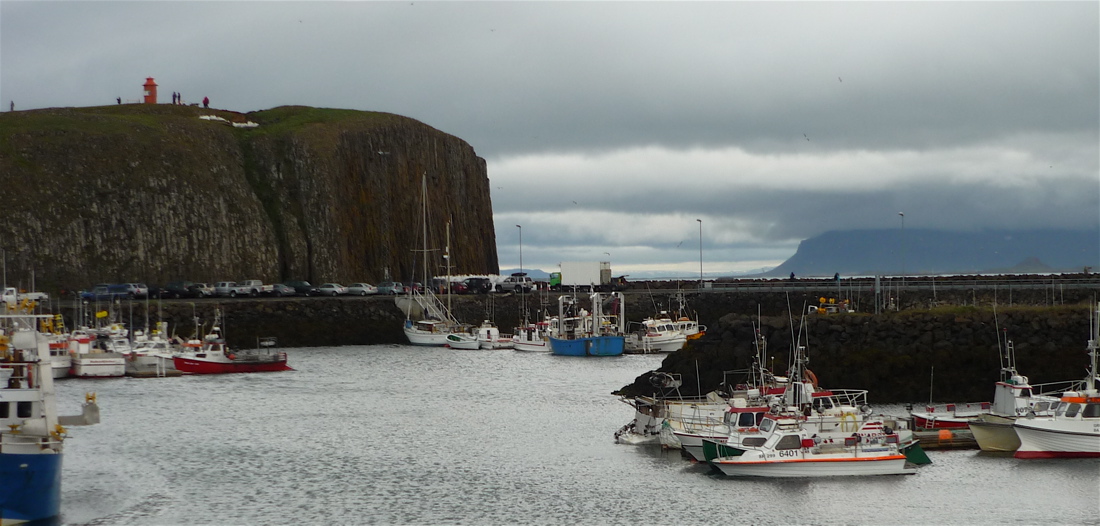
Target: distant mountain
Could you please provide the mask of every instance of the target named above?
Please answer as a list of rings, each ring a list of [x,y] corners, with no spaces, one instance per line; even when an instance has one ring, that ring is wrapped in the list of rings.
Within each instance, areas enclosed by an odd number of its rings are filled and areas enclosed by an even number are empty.
[[[1100,271],[1100,230],[1034,230],[1028,231],[988,230],[976,232],[960,232],[914,229],[831,231],[801,242],[795,255],[761,277],[787,277],[793,272],[797,276],[867,275],[980,273],[1081,272],[1086,265]]]
[[[549,277],[549,273],[539,269],[530,269],[526,268],[521,271],[525,273],[533,280],[539,280],[546,281]],[[517,267],[510,269],[500,269],[500,275],[507,276],[520,271]]]

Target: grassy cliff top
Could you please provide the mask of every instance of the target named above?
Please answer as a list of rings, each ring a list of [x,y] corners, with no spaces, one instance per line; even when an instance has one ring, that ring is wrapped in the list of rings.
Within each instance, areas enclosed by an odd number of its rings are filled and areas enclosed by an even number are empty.
[[[422,125],[419,121],[388,113],[300,106],[284,106],[248,113],[244,113],[194,106],[179,106],[167,104],[127,104],[92,107],[74,107],[52,108],[0,113],[0,137],[16,133],[39,132],[66,130],[99,135],[129,133],[142,128],[162,128],[167,125],[189,122],[200,124],[224,124],[217,121],[204,121],[197,118],[204,115],[214,115],[232,122],[255,122],[261,125],[256,128],[233,128],[241,134],[260,134],[283,133],[297,129],[307,128],[311,125],[341,123],[344,127],[365,129],[400,123]]]

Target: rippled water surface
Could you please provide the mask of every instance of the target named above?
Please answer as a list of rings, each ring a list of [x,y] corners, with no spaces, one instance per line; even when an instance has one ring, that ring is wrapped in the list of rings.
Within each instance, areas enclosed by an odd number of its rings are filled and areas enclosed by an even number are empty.
[[[1023,460],[971,451],[928,452],[934,462],[913,476],[800,480],[750,480],[725,478],[660,448],[616,445],[612,433],[632,418],[632,409],[609,394],[645,371],[658,367],[662,357],[571,358],[510,351],[465,351],[399,346],[288,349],[292,372],[148,379],[64,380],[57,383],[62,414],[76,414],[85,391],[97,391],[102,417],[100,425],[71,429],[64,466],[62,521],[68,524],[710,524],[729,523],[902,524],[1100,524],[1100,460]]]

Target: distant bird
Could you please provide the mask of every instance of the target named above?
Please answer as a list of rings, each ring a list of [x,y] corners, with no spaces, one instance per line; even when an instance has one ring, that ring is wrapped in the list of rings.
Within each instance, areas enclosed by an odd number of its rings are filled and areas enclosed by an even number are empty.
[[[572,201],[574,205],[578,204],[577,201]]]
[[[803,134],[806,140],[808,141],[810,140],[806,134],[805,133]]]
[[[681,243],[680,241],[677,245],[677,248],[681,246],[683,242],[682,240]]]
[[[843,82],[841,78],[841,77],[838,76],[838,80],[839,82]]]

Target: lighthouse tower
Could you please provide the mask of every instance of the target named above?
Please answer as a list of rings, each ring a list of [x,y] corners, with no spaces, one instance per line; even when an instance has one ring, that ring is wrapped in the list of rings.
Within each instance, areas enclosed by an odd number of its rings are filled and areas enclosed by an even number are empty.
[[[157,104],[157,85],[152,77],[148,77],[144,85],[144,103],[149,104]]]

